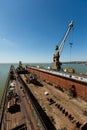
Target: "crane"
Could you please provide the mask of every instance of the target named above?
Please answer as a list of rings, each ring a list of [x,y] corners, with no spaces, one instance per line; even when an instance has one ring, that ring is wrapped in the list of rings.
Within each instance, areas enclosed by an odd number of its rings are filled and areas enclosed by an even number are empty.
[[[65,42],[68,36],[70,31],[72,28],[74,24],[72,20],[68,26],[68,28],[62,41],[60,44],[60,46],[56,45],[54,57],[53,55],[53,68],[54,70],[58,70],[59,71],[61,67],[61,64],[59,60],[61,53],[65,44]]]

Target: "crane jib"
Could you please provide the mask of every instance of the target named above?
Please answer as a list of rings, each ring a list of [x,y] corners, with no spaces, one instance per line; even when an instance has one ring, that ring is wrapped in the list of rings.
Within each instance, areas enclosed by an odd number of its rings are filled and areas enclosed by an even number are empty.
[[[65,35],[60,45],[58,51],[60,55],[61,53],[63,48],[65,44],[65,42],[68,36],[70,31],[72,28],[74,24],[72,20],[71,23],[70,23]]]
[[[61,53],[65,44],[65,42],[68,36],[70,31],[74,24],[73,25],[73,21],[71,21],[66,32],[64,37],[61,43],[60,42],[60,46],[57,45],[55,49],[55,53],[53,57],[53,69],[56,70],[60,70],[61,66],[60,59],[59,61],[60,55]]]

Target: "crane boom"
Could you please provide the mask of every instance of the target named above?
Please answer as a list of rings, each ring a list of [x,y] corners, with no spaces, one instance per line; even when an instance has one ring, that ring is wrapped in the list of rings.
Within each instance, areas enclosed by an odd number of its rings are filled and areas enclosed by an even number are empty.
[[[59,55],[60,55],[64,46],[66,40],[68,36],[70,31],[74,24],[73,25],[73,21],[71,21],[65,35],[59,47],[59,48],[56,53],[60,52],[59,53]]]
[[[64,46],[66,40],[68,36],[70,31],[74,24],[73,25],[73,21],[71,21],[66,32],[64,37],[59,47],[58,48],[58,44],[55,49],[55,53],[53,57],[53,69],[56,70],[60,70],[61,66],[61,64],[59,60],[60,56],[61,53]]]

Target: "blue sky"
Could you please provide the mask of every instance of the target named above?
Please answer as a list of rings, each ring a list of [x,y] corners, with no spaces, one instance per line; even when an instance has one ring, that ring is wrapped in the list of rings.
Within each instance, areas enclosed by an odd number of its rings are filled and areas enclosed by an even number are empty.
[[[87,55],[86,57],[87,51],[87,21],[87,0],[0,0],[0,63],[5,63],[9,62],[13,63],[16,62],[18,63],[20,61],[30,63],[51,63],[53,60],[53,55],[55,51],[55,46],[60,44],[62,41],[64,35],[71,20],[74,20],[74,26],[69,35],[65,43],[62,53],[60,57],[60,61],[87,61]],[[73,44],[71,50],[69,43],[72,42]]]

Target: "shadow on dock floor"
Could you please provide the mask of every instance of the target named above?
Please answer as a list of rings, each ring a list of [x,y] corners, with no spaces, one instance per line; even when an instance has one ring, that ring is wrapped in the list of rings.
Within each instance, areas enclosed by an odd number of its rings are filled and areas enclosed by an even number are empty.
[[[12,115],[13,114],[17,112],[20,112],[20,105],[16,104],[12,106],[10,106],[10,108],[8,109],[8,113],[9,111]]]

